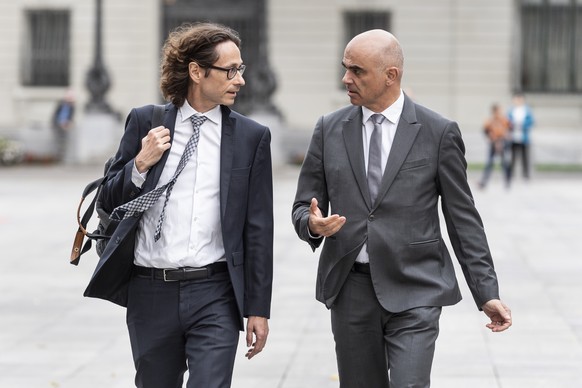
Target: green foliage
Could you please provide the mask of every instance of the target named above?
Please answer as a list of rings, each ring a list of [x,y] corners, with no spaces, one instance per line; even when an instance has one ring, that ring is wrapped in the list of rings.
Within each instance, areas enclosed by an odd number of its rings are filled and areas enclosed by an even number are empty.
[[[18,142],[11,140],[5,139],[0,137],[0,165],[11,165],[21,163],[24,157],[24,153],[22,147]]]

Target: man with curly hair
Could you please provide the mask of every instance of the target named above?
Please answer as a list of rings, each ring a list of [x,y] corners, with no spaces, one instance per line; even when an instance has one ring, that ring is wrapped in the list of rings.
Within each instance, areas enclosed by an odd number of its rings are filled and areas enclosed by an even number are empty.
[[[246,357],[250,359],[263,350],[267,339],[271,300],[273,239],[272,176],[269,129],[229,109],[244,83],[239,34],[224,26],[208,22],[181,27],[171,33],[164,45],[161,69],[161,90],[167,101],[162,126],[152,127],[153,105],[132,109],[127,119],[125,131],[101,195],[103,206],[120,223],[101,256],[85,295],[102,298],[127,307],[127,321],[136,371],[135,386],[149,388],[182,388],[184,372],[189,371],[187,387],[221,388],[230,387],[239,334],[246,318]]]

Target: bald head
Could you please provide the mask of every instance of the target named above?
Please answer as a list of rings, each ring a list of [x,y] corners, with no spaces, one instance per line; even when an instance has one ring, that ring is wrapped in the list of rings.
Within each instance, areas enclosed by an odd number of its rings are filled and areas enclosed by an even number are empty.
[[[352,104],[366,107],[377,113],[381,112],[397,100],[401,92],[400,86],[403,72],[403,55],[401,47],[397,39],[387,31],[377,29],[364,32],[354,37],[346,46],[342,63],[346,71],[342,80],[347,90]]]
[[[399,74],[402,75],[404,60],[402,49],[400,44],[394,35],[387,31],[379,29],[375,29],[367,31],[355,36],[347,45],[345,50],[356,50],[363,55],[375,58],[379,66],[386,67],[393,66],[399,68]]]

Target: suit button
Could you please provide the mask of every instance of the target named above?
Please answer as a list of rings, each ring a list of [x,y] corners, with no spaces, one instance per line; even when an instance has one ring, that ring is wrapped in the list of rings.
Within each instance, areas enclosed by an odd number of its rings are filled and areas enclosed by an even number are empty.
[[[368,218],[369,221],[374,221],[375,217],[373,214],[370,214]]]
[[[134,195],[136,195],[134,191],[130,192],[130,195],[128,195],[132,198],[136,196]]]

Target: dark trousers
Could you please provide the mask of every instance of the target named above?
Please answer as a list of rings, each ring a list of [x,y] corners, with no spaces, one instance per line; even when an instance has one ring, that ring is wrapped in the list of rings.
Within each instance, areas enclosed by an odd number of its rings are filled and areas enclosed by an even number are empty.
[[[239,318],[232,286],[227,272],[215,274],[210,279],[169,282],[135,275],[130,282],[127,312],[127,322],[136,370],[135,386],[142,388],[182,388],[184,371],[189,370],[187,388],[226,388],[230,387],[234,362],[239,336]]]
[[[513,142],[511,146],[511,155],[510,174],[512,178],[514,175],[515,166],[517,163],[518,154],[521,158],[522,164],[522,172],[524,178],[529,179],[529,144],[519,143]]]
[[[509,185],[510,180],[511,176],[510,168],[507,156],[509,146],[503,141],[496,142],[491,142],[489,145],[489,152],[487,156],[487,162],[483,171],[483,175],[479,183],[482,188],[486,186],[490,176],[493,169],[493,165],[495,162],[495,157],[498,155],[501,163],[501,169],[503,173],[505,180],[505,184]]]
[[[506,185],[509,185],[511,176],[510,173],[510,166],[507,159],[508,147],[505,142],[501,141],[502,142],[491,142],[489,148],[488,158],[484,169],[482,178],[480,182],[480,187],[485,187],[490,177],[492,171],[496,156],[499,156],[502,170],[504,175]]]
[[[55,156],[58,161],[64,161],[66,157],[69,139],[69,135],[67,130],[60,128],[55,128],[54,130],[55,138],[55,142],[56,154]]]
[[[358,273],[351,271],[331,311],[332,328],[335,341],[339,376],[341,388],[425,388],[430,386],[430,376],[436,341],[439,331],[440,307],[423,307],[393,314],[383,309],[377,300],[369,274]]]

